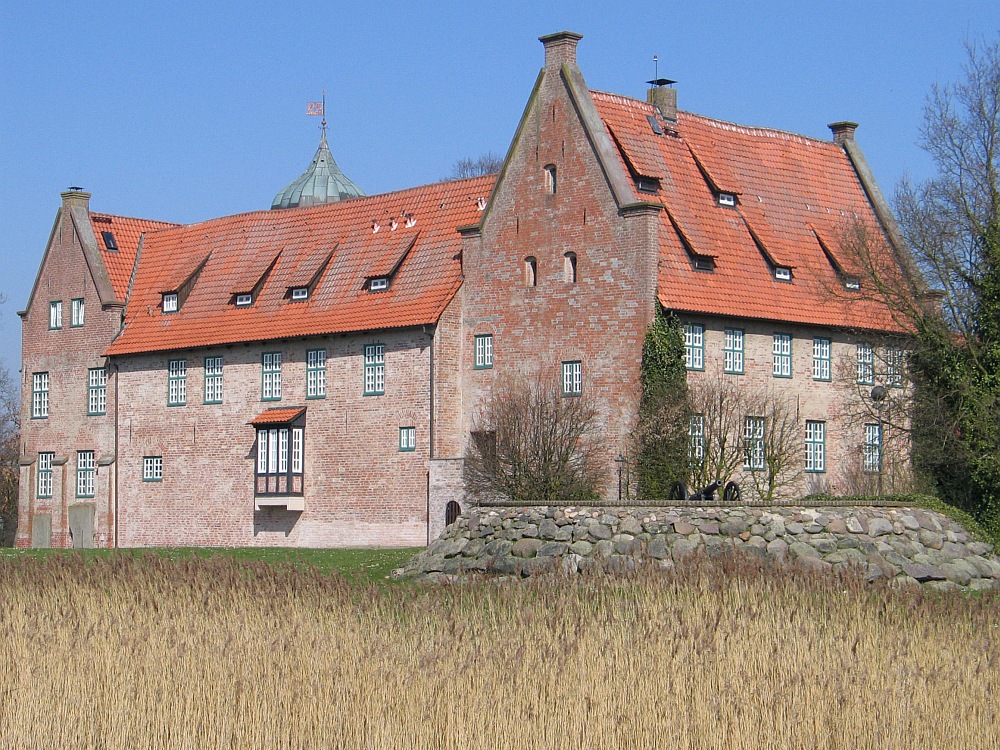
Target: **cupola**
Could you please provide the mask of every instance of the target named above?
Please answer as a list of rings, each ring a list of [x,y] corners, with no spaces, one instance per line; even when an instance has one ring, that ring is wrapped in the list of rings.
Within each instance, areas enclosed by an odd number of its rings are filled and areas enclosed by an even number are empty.
[[[329,149],[324,128],[319,146],[309,166],[305,172],[276,195],[272,203],[271,209],[292,208],[323,204],[366,195],[339,168]]]

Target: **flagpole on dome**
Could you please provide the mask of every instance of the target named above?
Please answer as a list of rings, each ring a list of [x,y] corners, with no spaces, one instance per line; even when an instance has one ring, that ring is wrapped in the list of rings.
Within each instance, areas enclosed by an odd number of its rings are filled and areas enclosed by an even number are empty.
[[[327,122],[325,116],[325,88],[322,95],[322,100],[319,102],[307,102],[307,116],[320,116],[323,118],[321,122],[321,130],[324,136],[325,136],[327,128]]]

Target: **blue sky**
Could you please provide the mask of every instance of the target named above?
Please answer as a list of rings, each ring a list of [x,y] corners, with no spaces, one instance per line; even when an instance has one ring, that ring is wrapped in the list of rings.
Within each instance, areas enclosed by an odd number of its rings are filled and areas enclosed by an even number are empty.
[[[932,175],[932,164],[918,146],[924,99],[932,84],[961,78],[966,40],[995,40],[1000,30],[1000,4],[996,0],[732,2],[469,2],[222,2],[178,0],[172,3],[7,3],[0,24],[0,260],[0,295],[0,360],[16,373],[19,366],[20,322],[15,313],[25,305],[63,190],[71,184],[87,188],[93,210],[185,223],[269,206],[274,194],[306,168],[318,141],[318,118],[305,117],[305,104],[327,90],[330,147],[344,172],[370,195],[443,179],[458,158],[506,151],[543,58],[539,35],[567,29],[584,34],[577,56],[589,87],[642,98],[657,54],[660,74],[678,80],[679,108],[727,120],[829,138],[826,123],[849,118],[862,124],[856,136],[887,195],[905,172],[920,180]]]

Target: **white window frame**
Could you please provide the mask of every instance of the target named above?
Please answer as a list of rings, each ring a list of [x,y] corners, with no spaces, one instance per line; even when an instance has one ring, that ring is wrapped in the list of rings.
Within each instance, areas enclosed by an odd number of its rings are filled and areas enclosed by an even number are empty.
[[[224,383],[223,379],[224,365],[224,360],[222,356],[209,356],[204,358],[204,393],[203,400],[205,404],[222,404],[224,395]]]
[[[689,430],[688,461],[693,466],[699,466],[704,460],[704,414],[692,414],[689,419]]]
[[[812,376],[814,380],[821,381],[831,381],[831,365],[832,343],[830,338],[815,337],[813,340],[813,371]]]
[[[49,330],[58,330],[62,328],[62,301],[50,301],[50,307]]]
[[[92,368],[88,369],[88,399],[87,412],[88,416],[105,415],[107,411],[107,379],[108,373],[107,368]]]
[[[792,281],[792,272],[790,268],[786,267],[779,267],[774,267],[774,278],[779,281],[788,282]]]
[[[304,428],[284,425],[276,427],[257,427],[257,453],[256,476],[302,475],[304,470]],[[299,494],[290,492],[281,494]]]
[[[163,473],[163,461],[162,456],[143,456],[143,473],[142,480],[145,482],[158,482],[162,481]]]
[[[805,424],[805,471],[812,473],[822,473],[826,471],[826,428],[825,421],[807,420]]]
[[[38,460],[36,476],[36,497],[41,498],[51,498],[53,495],[53,467],[54,453],[50,452],[40,452],[38,455]]]
[[[165,313],[177,312],[179,305],[179,297],[177,293],[166,293],[162,295],[162,311]]]
[[[724,373],[729,374],[744,374],[745,358],[744,345],[745,333],[743,329],[731,328],[726,328],[724,332]]]
[[[766,469],[767,464],[765,447],[766,419],[761,416],[747,416],[745,420],[744,441],[744,470],[757,471]]]
[[[291,290],[291,300],[296,301],[303,301],[309,299],[309,291],[308,287],[296,287]]]
[[[306,389],[306,398],[311,399],[321,399],[326,397],[326,371],[327,353],[325,349],[307,350],[306,361],[307,366]]]
[[[377,277],[371,279],[369,283],[369,292],[378,292],[387,290],[389,285],[388,278],[386,277]]]
[[[385,344],[371,344],[364,347],[364,395],[383,395],[385,391]]]
[[[493,367],[493,338],[492,334],[482,334],[474,336],[474,369],[489,369]]]
[[[415,450],[415,427],[399,427],[399,451],[406,452]]]
[[[81,498],[93,498],[96,494],[96,460],[94,451],[77,451],[76,474],[76,497]]]
[[[772,373],[774,377],[785,378],[792,378],[792,335],[783,333],[773,333],[773,360]]]
[[[685,366],[687,370],[691,370],[700,371],[704,370],[704,339],[705,329],[704,325],[694,324],[684,324],[685,356]]]
[[[267,352],[262,354],[261,379],[261,401],[280,401],[282,397],[282,352]]]
[[[247,307],[252,305],[253,301],[253,294],[239,294],[236,296],[235,305],[238,307]]]
[[[874,385],[874,348],[868,343],[863,342],[857,344],[857,384],[864,385]]]
[[[876,423],[865,423],[864,428],[863,469],[865,473],[881,474],[883,463],[883,430],[881,425]]]
[[[728,207],[734,207],[736,204],[736,198],[734,194],[725,192],[720,192],[717,199],[718,205]]]
[[[83,298],[75,298],[71,300],[71,327],[82,327],[85,323],[85,302]]]
[[[49,414],[49,372],[40,372],[32,375],[32,419],[48,418]]]
[[[562,364],[562,396],[582,396],[582,361],[564,361]]]
[[[181,406],[186,405],[186,359],[175,359],[168,361],[168,406]]]
[[[904,384],[905,362],[905,353],[902,349],[896,348],[888,348],[886,351],[886,385],[890,387],[902,388]]]

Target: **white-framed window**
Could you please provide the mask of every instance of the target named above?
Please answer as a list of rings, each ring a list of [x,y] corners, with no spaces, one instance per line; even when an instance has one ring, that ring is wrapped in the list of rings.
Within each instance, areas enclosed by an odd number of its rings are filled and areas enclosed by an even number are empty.
[[[168,406],[178,406],[186,404],[186,360],[182,359],[168,360]]]
[[[282,360],[282,354],[279,352],[262,353],[262,401],[276,401],[281,399],[282,395],[282,384],[281,380]]]
[[[890,348],[886,350],[886,385],[892,387],[903,387],[905,364],[905,354],[903,350],[896,348]]]
[[[177,293],[166,293],[162,295],[162,312],[167,313],[176,312],[178,309],[179,298]]]
[[[773,337],[773,377],[792,377],[792,339],[791,334],[775,333]]]
[[[76,476],[76,496],[80,498],[91,498],[95,496],[96,473],[96,464],[94,451],[77,451]]]
[[[882,425],[869,423],[864,425],[863,470],[867,473],[880,473],[882,470]]]
[[[204,358],[204,404],[218,404],[223,402],[223,367],[224,365],[222,356],[210,356]]]
[[[302,494],[303,488],[301,479],[304,469],[304,427],[281,425],[279,426],[257,427],[257,460],[256,464],[257,487],[256,494],[267,495]]]
[[[415,427],[399,427],[399,451],[415,451]]]
[[[85,314],[84,299],[80,298],[71,300],[71,327],[80,327],[84,326]]]
[[[62,328],[62,301],[51,301],[50,306],[49,329],[54,330]]]
[[[291,299],[294,301],[303,301],[308,299],[309,295],[309,291],[308,287],[296,287],[291,290]]]
[[[567,361],[562,363],[562,396],[578,396],[582,395],[582,361]]]
[[[790,268],[786,267],[774,267],[774,277],[776,280],[790,282],[792,279],[792,273]]]
[[[364,346],[364,395],[382,395],[385,391],[385,349],[384,344],[373,344]]]
[[[38,454],[38,458],[36,484],[36,496],[39,498],[51,498],[53,494],[53,465],[54,453],[50,452],[43,452]]]
[[[492,334],[483,334],[474,336],[474,369],[487,369],[493,367],[493,338]]]
[[[766,469],[765,436],[765,417],[747,416],[745,420],[744,443],[744,469],[756,471]]]
[[[689,423],[689,438],[688,455],[689,463],[694,466],[700,465],[704,459],[704,415],[700,414],[695,414],[690,416]]]
[[[806,451],[805,462],[806,471],[817,473],[826,472],[825,457],[825,422],[806,420],[805,447]]]
[[[389,285],[389,281],[387,277],[379,277],[373,278],[369,281],[369,292],[378,292],[387,290]]]
[[[87,415],[102,415],[106,414],[107,408],[107,368],[90,368],[88,371],[88,392]]]
[[[253,294],[238,294],[235,302],[236,306],[240,307],[244,307],[252,305],[253,301]]]
[[[873,347],[867,343],[857,343],[857,383],[864,385],[872,385],[874,382],[874,354]]]
[[[736,205],[736,199],[735,194],[723,192],[719,192],[717,201],[720,206],[732,207]]]
[[[744,332],[742,329],[730,328],[726,328],[724,336],[724,372],[730,374],[744,374]]]
[[[685,361],[686,369],[691,370],[704,370],[704,325],[686,324],[684,326],[685,352]]]
[[[162,456],[143,456],[143,474],[142,478],[144,482],[158,482],[162,481],[163,473],[163,461]]]
[[[32,419],[49,417],[49,372],[32,373]]]
[[[306,362],[307,366],[306,379],[306,396],[310,399],[326,398],[326,368],[327,354],[325,349],[307,350]]]
[[[831,381],[831,340],[828,338],[822,338],[818,337],[813,339],[813,380]]]

